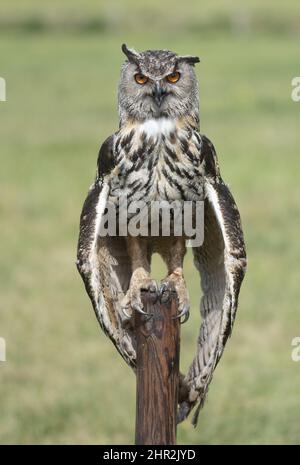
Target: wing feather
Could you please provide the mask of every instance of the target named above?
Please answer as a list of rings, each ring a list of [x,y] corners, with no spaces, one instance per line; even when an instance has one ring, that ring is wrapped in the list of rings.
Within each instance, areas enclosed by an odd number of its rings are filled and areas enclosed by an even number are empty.
[[[103,216],[107,203],[110,191],[109,175],[114,166],[112,148],[112,136],[101,146],[98,162],[98,171],[96,180],[90,188],[82,210],[80,221],[80,229],[77,253],[77,268],[83,280],[88,294],[90,298],[97,318],[102,329],[110,338],[125,361],[133,368],[135,367],[135,336],[129,326],[124,324],[123,314],[121,310],[121,301],[127,291],[131,275],[131,267],[123,237],[100,236],[99,233]]]
[[[178,420],[181,421],[186,418],[192,409],[197,405],[196,411],[193,418],[193,424],[197,425],[198,415],[204,403],[215,368],[222,355],[226,342],[232,331],[237,308],[239,292],[246,268],[246,255],[242,229],[238,209],[228,187],[224,183],[220,175],[216,154],[213,146],[207,138],[202,136],[202,153],[204,157],[205,179],[205,192],[206,196],[204,210],[204,243],[199,247],[193,248],[194,262],[201,276],[201,285],[203,293],[200,306],[202,321],[197,343],[197,352],[184,381],[188,387],[188,398],[182,401],[179,408]]]

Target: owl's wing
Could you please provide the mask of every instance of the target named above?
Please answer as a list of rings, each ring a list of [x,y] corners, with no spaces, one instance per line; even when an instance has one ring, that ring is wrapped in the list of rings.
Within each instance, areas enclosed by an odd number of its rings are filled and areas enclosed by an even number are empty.
[[[99,233],[110,191],[110,185],[109,176],[114,167],[113,146],[113,136],[110,136],[101,147],[98,160],[98,171],[95,181],[90,188],[82,210],[80,221],[80,229],[77,253],[77,267],[82,278],[91,301],[97,318],[102,329],[112,341],[121,355],[133,369],[135,365],[135,343],[133,333],[129,326],[125,325],[122,318],[123,314],[120,303],[128,288],[131,274],[130,260],[128,256],[124,237],[100,236]]]
[[[203,293],[200,306],[202,320],[197,345],[197,353],[191,365],[185,380],[189,388],[189,397],[180,404],[178,421],[182,421],[198,403],[193,419],[193,424],[196,425],[199,412],[204,403],[214,370],[223,352],[226,342],[232,331],[237,308],[239,292],[246,268],[246,257],[245,248],[239,213],[237,207],[228,187],[224,183],[220,175],[216,154],[213,145],[206,137],[202,135],[202,147],[201,152],[204,162],[205,196],[204,213],[204,241],[201,247],[193,247],[194,263],[201,276],[201,285]]]

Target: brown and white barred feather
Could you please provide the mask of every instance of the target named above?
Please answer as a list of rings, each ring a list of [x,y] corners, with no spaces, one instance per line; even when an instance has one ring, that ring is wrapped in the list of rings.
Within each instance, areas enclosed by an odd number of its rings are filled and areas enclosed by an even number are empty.
[[[223,182],[219,171],[216,154],[213,146],[207,138],[203,136],[203,148],[206,167],[205,188],[206,196],[204,210],[204,241],[202,246],[193,249],[194,263],[200,274],[203,294],[200,305],[202,321],[198,338],[196,355],[184,381],[189,387],[189,397],[179,405],[178,421],[184,420],[196,404],[198,403],[192,422],[196,426],[200,409],[203,407],[211,380],[216,366],[222,355],[226,342],[232,331],[237,308],[239,291],[246,269],[246,257],[245,248],[239,213],[233,198],[228,188]]]
[[[239,214],[233,198],[228,188],[221,179],[214,147],[206,137],[202,136],[201,152],[199,156],[203,171],[205,198],[205,222],[204,243],[199,247],[193,249],[194,263],[200,274],[203,294],[200,307],[202,319],[197,346],[197,352],[183,383],[188,388],[186,397],[180,400],[178,415],[178,421],[185,419],[193,408],[197,406],[193,421],[196,425],[199,412],[204,403],[214,370],[223,352],[227,339],[231,333],[236,311],[239,291],[246,267],[246,256]],[[135,369],[135,339],[131,327],[122,323],[120,303],[128,288],[131,275],[130,258],[127,253],[124,237],[99,237],[98,232],[110,189],[106,179],[114,164],[113,155],[113,136],[102,145],[98,166],[98,177],[89,192],[81,215],[77,265],[86,287],[101,327],[110,338],[126,362]]]
[[[127,253],[124,237],[99,237],[99,230],[109,191],[107,184],[101,178],[97,178],[89,191],[83,207],[80,222],[80,231],[77,256],[77,267],[85,284],[86,290],[91,300],[97,318],[102,329],[111,340],[125,361],[134,369],[136,359],[134,338],[130,327],[123,327],[122,316],[120,301],[127,291],[131,274],[130,258]]]

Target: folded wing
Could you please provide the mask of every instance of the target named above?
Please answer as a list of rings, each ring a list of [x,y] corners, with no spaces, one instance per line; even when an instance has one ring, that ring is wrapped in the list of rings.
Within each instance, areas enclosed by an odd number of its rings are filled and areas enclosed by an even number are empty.
[[[132,330],[128,324],[124,324],[123,314],[120,303],[128,288],[131,275],[131,267],[124,237],[101,236],[99,233],[108,200],[110,189],[109,175],[114,166],[112,149],[113,135],[101,146],[98,162],[98,171],[96,179],[89,191],[82,210],[80,221],[80,229],[77,254],[77,267],[80,273],[93,306],[97,318],[102,329],[112,341],[123,358],[131,367],[135,368],[135,339]]]
[[[197,345],[197,353],[184,380],[188,387],[189,396],[182,401],[179,407],[178,421],[181,421],[186,418],[192,409],[197,406],[193,419],[193,424],[196,425],[199,412],[204,403],[214,370],[222,355],[227,340],[231,333],[233,326],[237,309],[239,292],[246,268],[246,257],[245,248],[239,213],[237,207],[228,187],[224,183],[220,175],[216,154],[213,145],[206,137],[202,135],[202,148],[201,152],[204,162],[205,190],[204,221],[204,243],[199,247],[193,248],[194,262],[200,274],[203,294],[200,306],[202,320]]]

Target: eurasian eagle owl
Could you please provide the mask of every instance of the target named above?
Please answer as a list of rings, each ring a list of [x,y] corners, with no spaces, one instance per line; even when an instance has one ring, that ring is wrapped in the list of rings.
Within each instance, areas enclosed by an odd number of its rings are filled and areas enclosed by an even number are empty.
[[[200,309],[202,319],[195,357],[184,380],[186,397],[179,399],[178,421],[182,421],[197,404],[193,422],[197,422],[198,413],[204,402],[214,370],[221,356],[234,323],[240,287],[246,267],[246,256],[238,209],[229,190],[221,178],[215,149],[209,139],[199,132],[198,85],[194,67],[199,58],[191,56],[181,56],[169,51],[162,50],[138,52],[123,45],[122,49],[127,58],[122,67],[118,94],[120,128],[104,142],[99,153],[96,179],[89,190],[81,215],[77,265],[101,327],[112,341],[126,362],[135,370],[136,357],[134,333],[129,323],[132,310],[144,312],[141,299],[141,290],[147,289],[158,294],[165,291],[171,284],[178,294],[179,317],[187,320],[189,309],[189,298],[183,274],[183,262],[186,250],[186,234],[165,236],[161,234],[147,236],[127,234],[99,234],[110,203],[116,206],[116,215],[120,217],[120,197],[127,198],[127,211],[132,211],[131,206],[142,201],[146,209],[155,202],[202,202],[204,206],[204,241],[200,244],[193,246],[194,264],[200,275],[202,294]],[[167,265],[167,276],[159,286],[151,277],[151,255],[158,251]]]

